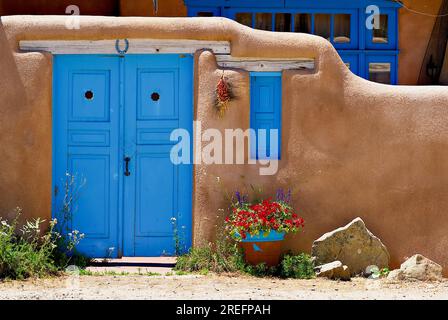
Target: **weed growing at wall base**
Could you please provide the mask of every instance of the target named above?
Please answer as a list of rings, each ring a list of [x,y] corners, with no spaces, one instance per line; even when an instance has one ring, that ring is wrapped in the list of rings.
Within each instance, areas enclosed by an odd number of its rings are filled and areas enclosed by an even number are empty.
[[[254,266],[246,264],[242,252],[236,243],[222,243],[214,245],[210,244],[203,246],[193,248],[186,254],[178,257],[176,265],[174,269],[178,271],[195,272],[205,275],[210,272],[221,273],[242,273],[260,277],[268,276],[273,277],[303,279],[311,279],[315,277],[314,266],[311,256],[305,253],[301,253],[297,255],[291,254],[287,254],[283,256],[280,264],[276,267],[269,267],[264,264]]]
[[[0,218],[0,279],[24,279],[30,277],[42,277],[51,275],[55,275],[64,270],[70,264],[74,264],[84,268],[88,263],[89,259],[76,253],[74,249],[75,247],[84,236],[79,233],[68,238],[62,236],[55,230],[57,223],[56,219],[50,221],[48,231],[43,231],[45,220],[37,219],[30,221],[26,221],[23,225],[19,223],[20,218],[22,214],[22,210],[17,207],[15,218],[10,222]]]
[[[34,276],[42,276],[56,273],[57,269],[52,258],[52,253],[56,246],[51,233],[45,233],[41,235],[41,229],[42,220],[37,219],[32,222],[27,222],[20,230],[18,226],[19,218],[22,212],[20,209],[16,209],[16,217],[10,224],[6,220],[0,219],[0,278],[21,279]]]

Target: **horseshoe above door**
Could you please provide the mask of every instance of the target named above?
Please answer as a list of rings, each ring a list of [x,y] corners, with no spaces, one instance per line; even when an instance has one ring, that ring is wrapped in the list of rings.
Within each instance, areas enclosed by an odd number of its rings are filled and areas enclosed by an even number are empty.
[[[118,54],[122,56],[126,54],[129,48],[129,40],[125,38],[124,40],[125,44],[125,46],[124,50],[121,50],[120,47],[120,39],[117,39],[115,43],[115,48]]]

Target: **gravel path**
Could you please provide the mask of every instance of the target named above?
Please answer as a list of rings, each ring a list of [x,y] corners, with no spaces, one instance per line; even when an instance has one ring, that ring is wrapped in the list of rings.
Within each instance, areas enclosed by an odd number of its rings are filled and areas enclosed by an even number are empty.
[[[270,278],[257,278],[246,276],[206,275],[164,276],[123,275],[111,276],[95,276],[70,277],[64,276],[55,278],[0,282],[0,299],[149,299],[448,299],[448,280],[432,283],[410,282],[397,282],[393,283],[386,280],[372,280],[356,278],[349,282],[339,282],[322,279],[304,280],[285,280]]]

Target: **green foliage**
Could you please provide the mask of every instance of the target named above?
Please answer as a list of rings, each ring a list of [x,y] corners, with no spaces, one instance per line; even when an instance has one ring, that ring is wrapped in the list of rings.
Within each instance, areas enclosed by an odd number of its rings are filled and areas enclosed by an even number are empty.
[[[242,254],[236,243],[222,241],[218,241],[214,245],[210,243],[204,246],[191,248],[187,254],[179,256],[176,263],[175,270],[182,271],[205,273],[205,270],[218,273],[227,272],[239,272],[244,264],[244,262]]]
[[[239,248],[237,243],[229,241],[227,242],[220,241],[215,245],[209,244],[205,246],[192,248],[187,254],[178,257],[176,265],[174,269],[178,271],[195,272],[205,275],[210,272],[221,273],[225,272],[236,273],[245,273],[253,276],[262,277],[271,276],[287,278],[306,279],[310,279],[315,276],[313,263],[310,255],[303,253],[298,255],[288,254],[282,257],[281,263],[276,267],[269,267],[264,264],[253,266],[245,263],[242,251]]]
[[[158,276],[162,275],[160,273],[148,272],[144,273],[139,271],[138,273],[131,273],[124,271],[119,272],[115,271],[107,271],[109,270],[101,271],[93,271],[85,269],[80,269],[79,271],[79,275],[84,276]]]
[[[83,268],[89,263],[89,259],[77,253],[74,248],[83,236],[77,232],[66,237],[62,237],[55,229],[57,222],[56,220],[50,221],[48,231],[42,231],[43,225],[45,221],[38,218],[31,221],[27,221],[20,227],[19,220],[22,213],[21,209],[17,208],[14,220],[10,223],[0,217],[0,278],[17,279],[24,279],[30,277],[41,277],[49,275],[54,275],[63,270],[70,264]]]
[[[276,267],[269,267],[265,264],[263,263],[254,266],[246,264],[242,269],[241,271],[250,275],[257,277],[270,277],[277,276],[278,272],[278,268]]]
[[[10,223],[0,218],[0,278],[21,279],[29,277],[37,277],[54,274],[58,271],[58,267],[55,265],[53,253],[57,247],[54,233],[53,235],[54,222],[50,223],[50,229],[47,233],[41,231],[43,220],[37,219],[25,223],[22,228],[19,228],[19,219],[22,213],[21,209],[17,208],[15,219]]]
[[[10,224],[6,220],[0,219],[0,278],[7,278],[22,279],[31,276],[39,276],[50,273],[56,272],[51,259],[51,252],[54,248],[50,238],[48,235],[41,236],[40,231],[41,220],[38,219],[32,222],[27,222],[20,231],[18,228],[18,223],[21,213],[21,209],[16,209],[17,213],[16,217]]]
[[[390,269],[386,267],[386,268],[381,269],[380,272],[380,277],[387,277],[390,272]]]
[[[386,267],[381,269],[375,268],[374,272],[372,274],[372,278],[383,278],[387,277],[390,272],[389,268]]]
[[[200,271],[199,269],[199,274],[201,275],[205,275],[204,276],[209,274],[209,270],[207,269],[201,269]]]
[[[304,253],[300,253],[302,254],[296,255],[288,254],[284,256],[282,260],[279,268],[280,268],[279,272],[281,277],[287,278],[306,279],[312,279],[315,275],[314,268],[314,264],[312,260],[310,255]]]

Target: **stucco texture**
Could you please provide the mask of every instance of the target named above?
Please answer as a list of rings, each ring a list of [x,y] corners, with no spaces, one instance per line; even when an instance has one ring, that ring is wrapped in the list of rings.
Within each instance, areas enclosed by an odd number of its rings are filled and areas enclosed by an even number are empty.
[[[274,192],[277,187],[292,188],[294,204],[306,221],[305,231],[287,238],[284,248],[309,252],[313,240],[324,233],[347,223],[358,216],[364,220],[368,228],[383,241],[390,251],[393,268],[406,258],[418,252],[448,267],[448,111],[448,90],[444,87],[389,86],[370,82],[354,75],[347,69],[330,43],[321,38],[306,34],[274,33],[250,29],[224,18],[126,18],[82,17],[80,30],[65,30],[63,17],[3,16],[0,31],[0,63],[2,74],[0,85],[0,147],[2,151],[0,179],[0,213],[8,212],[18,204],[24,208],[27,216],[50,217],[51,187],[51,80],[52,58],[50,54],[18,52],[18,41],[22,39],[87,39],[152,38],[227,40],[231,42],[232,55],[242,57],[296,58],[307,57],[316,59],[315,71],[284,71],[282,77],[282,158],[277,175],[260,177],[257,165],[194,165],[193,219],[194,245],[213,239],[218,219],[226,205],[223,195],[252,184],[264,187],[266,193]],[[224,116],[220,118],[214,110],[216,84],[223,71],[217,67],[214,55],[207,50],[195,54],[195,102],[194,119],[202,121],[202,128],[248,128],[250,107],[249,73],[241,70],[226,70],[224,75],[232,87],[234,98]]]

